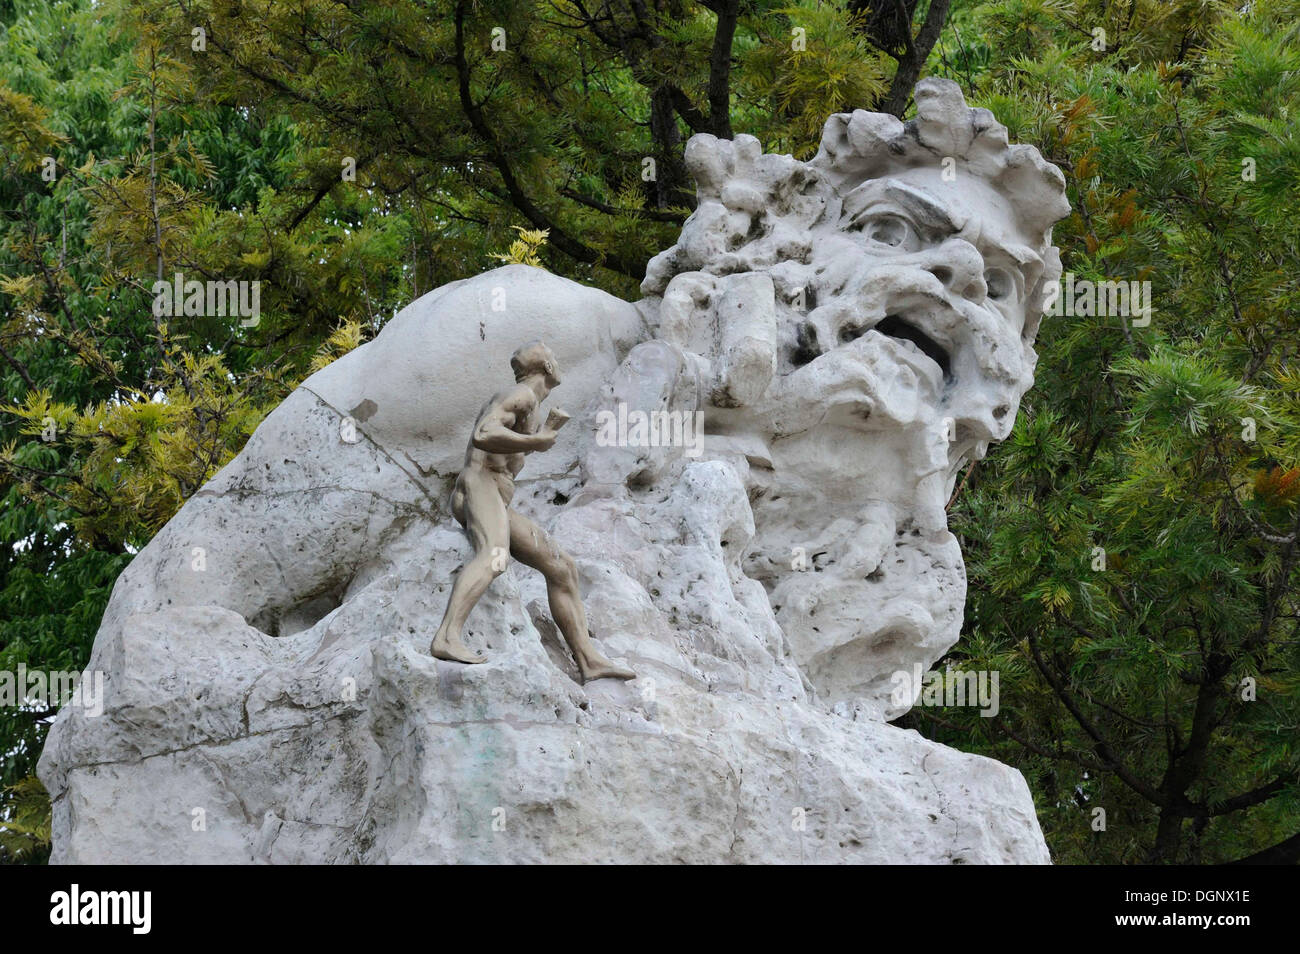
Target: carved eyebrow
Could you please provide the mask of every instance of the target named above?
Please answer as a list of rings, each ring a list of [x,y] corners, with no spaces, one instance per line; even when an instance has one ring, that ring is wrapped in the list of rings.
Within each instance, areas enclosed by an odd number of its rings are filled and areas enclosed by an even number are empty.
[[[900,180],[886,178],[868,181],[850,192],[845,198],[843,208],[845,213],[855,218],[865,209],[877,202],[889,200],[904,208],[925,230],[946,235],[961,231],[966,221],[958,221],[939,201],[922,191]]]
[[[945,207],[929,195],[905,183],[894,180],[885,180],[885,193],[907,209],[923,227],[938,233],[949,234],[959,232],[965,225],[964,220],[958,223]]]
[[[946,235],[958,234],[973,224],[979,233],[978,222],[972,224],[964,216],[959,220],[935,198],[903,181],[887,177],[867,181],[850,192],[844,199],[843,212],[855,218],[872,205],[886,199],[891,200],[903,207],[926,229]],[[1041,256],[1029,246],[1014,243],[1002,244],[971,235],[971,241],[981,245],[987,244],[1002,257],[1009,260],[1024,273],[1027,283],[1032,283],[1044,268]]]

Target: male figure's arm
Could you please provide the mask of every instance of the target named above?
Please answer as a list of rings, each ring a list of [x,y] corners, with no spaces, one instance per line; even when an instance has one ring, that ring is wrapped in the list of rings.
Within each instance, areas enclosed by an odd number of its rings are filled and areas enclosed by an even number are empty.
[[[488,453],[499,454],[527,453],[546,450],[553,446],[557,438],[556,430],[546,427],[533,434],[524,434],[512,429],[520,418],[532,412],[535,406],[535,399],[529,389],[525,388],[508,395],[505,399],[495,403],[485,412],[476,426],[471,439],[475,447]]]

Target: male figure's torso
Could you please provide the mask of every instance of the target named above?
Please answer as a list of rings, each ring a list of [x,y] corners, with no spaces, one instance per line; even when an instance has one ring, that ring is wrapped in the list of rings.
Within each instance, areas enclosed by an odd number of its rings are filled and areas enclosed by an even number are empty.
[[[539,404],[532,389],[525,384],[516,384],[497,393],[483,405],[475,420],[472,435],[476,432],[484,419],[492,415],[501,415],[506,426],[519,434],[534,434],[537,430],[536,411]],[[469,474],[482,474],[491,478],[499,488],[503,500],[507,505],[511,502],[515,488],[514,480],[524,465],[525,453],[495,453],[476,447],[471,436],[466,453],[464,468],[457,480],[457,490],[461,490],[461,485]]]

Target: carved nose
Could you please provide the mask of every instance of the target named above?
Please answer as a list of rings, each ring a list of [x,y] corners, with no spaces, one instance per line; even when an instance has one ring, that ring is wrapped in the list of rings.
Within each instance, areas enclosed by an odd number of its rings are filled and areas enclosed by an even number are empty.
[[[977,303],[983,301],[987,295],[987,287],[983,279],[984,261],[976,248],[965,240],[952,238],[926,253],[923,267],[937,278],[949,292],[969,299]]]

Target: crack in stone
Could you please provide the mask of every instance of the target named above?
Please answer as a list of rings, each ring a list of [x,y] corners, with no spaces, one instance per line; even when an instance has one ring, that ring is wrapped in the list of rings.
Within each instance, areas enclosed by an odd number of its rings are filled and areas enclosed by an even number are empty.
[[[358,428],[358,432],[380,453],[402,472],[419,491],[436,506],[439,502],[426,488],[421,480],[410,472],[406,467],[375,438],[363,429]],[[317,393],[303,384],[298,387],[315,397],[320,404],[335,413],[341,420],[350,416],[334,406]],[[431,468],[429,473],[441,480],[446,480],[445,476]]]

